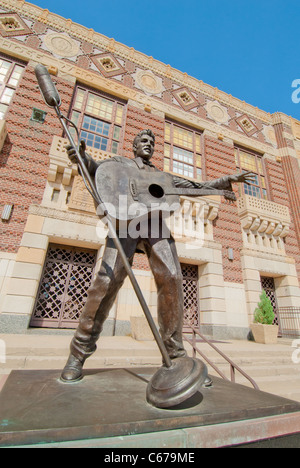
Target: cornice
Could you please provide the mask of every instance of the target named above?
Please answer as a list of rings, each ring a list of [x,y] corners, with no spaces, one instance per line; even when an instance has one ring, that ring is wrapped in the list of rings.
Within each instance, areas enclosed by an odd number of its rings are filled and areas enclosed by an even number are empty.
[[[268,124],[272,124],[272,114],[266,112],[203,82],[191,76],[142,53],[136,50],[118,42],[82,25],[75,23],[70,19],[66,19],[56,14],[24,1],[25,0],[0,0],[0,6],[10,9],[20,14],[41,22],[59,30],[67,33],[76,38],[87,41],[95,46],[116,54],[124,59],[128,59],[136,64],[161,75],[170,78],[175,81],[180,85],[187,86],[191,89],[201,93],[210,99],[219,101],[221,103],[231,107],[242,113],[246,113],[251,117],[257,118]]]

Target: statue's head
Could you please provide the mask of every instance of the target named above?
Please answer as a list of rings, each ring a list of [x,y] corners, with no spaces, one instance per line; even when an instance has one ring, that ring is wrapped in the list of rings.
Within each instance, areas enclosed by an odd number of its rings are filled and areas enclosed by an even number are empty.
[[[155,136],[151,130],[147,129],[148,130],[143,130],[137,134],[133,142],[133,152],[135,157],[141,157],[144,159],[150,160],[154,152],[155,142]]]

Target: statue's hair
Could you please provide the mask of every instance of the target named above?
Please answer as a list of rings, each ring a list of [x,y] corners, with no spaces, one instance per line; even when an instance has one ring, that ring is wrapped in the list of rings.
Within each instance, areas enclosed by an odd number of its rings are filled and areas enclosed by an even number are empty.
[[[155,142],[155,136],[151,129],[147,129],[139,132],[134,139],[133,143],[133,147],[136,147],[138,143],[138,141],[143,137],[141,136],[145,134],[151,136]]]

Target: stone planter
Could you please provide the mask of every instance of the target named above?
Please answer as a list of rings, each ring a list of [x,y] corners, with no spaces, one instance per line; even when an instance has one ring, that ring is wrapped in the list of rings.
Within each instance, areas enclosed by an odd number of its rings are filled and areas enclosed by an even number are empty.
[[[258,323],[254,323],[250,325],[250,326],[255,342],[259,343],[268,344],[273,344],[277,343],[278,335],[278,329],[279,329],[278,325],[267,325]]]

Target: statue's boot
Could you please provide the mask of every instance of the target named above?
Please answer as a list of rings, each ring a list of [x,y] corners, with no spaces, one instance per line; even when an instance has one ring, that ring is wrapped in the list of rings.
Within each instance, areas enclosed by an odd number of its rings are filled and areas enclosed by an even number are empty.
[[[71,354],[70,354],[69,358],[62,372],[61,376],[61,380],[64,382],[75,382],[81,380],[83,376],[82,371],[83,366],[84,362]]]

